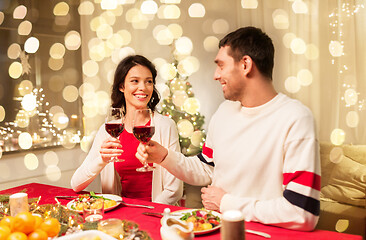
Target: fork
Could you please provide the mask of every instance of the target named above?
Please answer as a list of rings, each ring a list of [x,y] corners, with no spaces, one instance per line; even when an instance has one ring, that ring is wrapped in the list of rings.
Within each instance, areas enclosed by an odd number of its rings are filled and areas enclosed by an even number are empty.
[[[154,209],[154,206],[145,205],[135,204],[127,203],[122,200],[116,200],[116,202],[119,202],[123,204],[124,205],[134,207],[141,207],[150,209]]]

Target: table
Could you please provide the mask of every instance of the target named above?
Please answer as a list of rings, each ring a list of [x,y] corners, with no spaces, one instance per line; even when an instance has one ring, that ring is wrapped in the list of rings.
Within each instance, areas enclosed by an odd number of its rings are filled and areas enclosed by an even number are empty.
[[[105,213],[105,218],[118,218],[136,222],[138,223],[141,229],[149,233],[152,238],[156,240],[161,239],[160,234],[160,218],[152,216],[143,215],[142,212],[148,211],[157,212],[162,212],[167,206],[173,211],[184,209],[183,207],[172,206],[142,201],[134,199],[124,198],[124,201],[128,203],[151,205],[156,208],[151,210],[145,208],[129,207],[121,205],[114,209]],[[272,236],[271,240],[279,239],[283,240],[304,239],[308,239],[319,240],[323,239],[340,240],[362,240],[362,236],[334,232],[321,230],[316,230],[312,232],[302,232],[275,227],[252,222],[246,222],[246,229],[256,230],[268,233]],[[36,183],[32,183],[0,191],[0,194],[12,194],[26,189],[29,198],[35,198],[42,196],[41,200],[39,204],[56,204],[54,197],[58,195],[79,195],[71,189]],[[220,231],[216,231],[205,235],[196,236],[195,239],[204,240],[209,239],[211,240],[220,239]],[[246,233],[246,240],[263,240],[266,238]],[[58,199],[63,205],[67,204],[68,200]]]

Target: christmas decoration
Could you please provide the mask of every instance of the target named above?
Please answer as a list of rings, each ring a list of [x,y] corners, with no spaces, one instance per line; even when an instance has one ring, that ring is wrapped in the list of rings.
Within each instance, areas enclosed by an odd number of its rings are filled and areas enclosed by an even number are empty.
[[[188,156],[196,155],[200,152],[205,140],[205,133],[203,129],[204,117],[199,113],[200,107],[200,103],[194,96],[192,89],[192,85],[188,82],[188,78],[193,72],[197,70],[196,64],[193,57],[179,54],[175,48],[174,51],[174,59],[173,63],[163,65],[160,70],[162,77],[167,80],[165,84],[169,87],[169,91],[162,92],[161,114],[171,117],[176,122],[178,130],[181,149],[182,153]],[[176,48],[176,44],[172,45]]]

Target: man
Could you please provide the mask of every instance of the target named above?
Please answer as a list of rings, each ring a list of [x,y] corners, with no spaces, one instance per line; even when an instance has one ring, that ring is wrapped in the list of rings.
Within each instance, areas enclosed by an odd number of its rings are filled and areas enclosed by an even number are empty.
[[[224,101],[212,117],[208,129],[207,138],[201,154],[194,157],[185,157],[181,154],[166,149],[151,140],[147,146],[139,145],[136,155],[141,162],[153,162],[161,165],[178,178],[192,185],[210,185],[202,190],[202,200],[205,208],[222,212],[231,209],[238,209],[242,211],[246,221],[254,221],[286,228],[307,231],[313,230],[316,225],[319,213],[320,169],[318,143],[316,137],[313,117],[309,109],[297,101],[275,91],[272,82],[272,74],[274,63],[274,49],[271,39],[258,28],[246,27],[230,33],[221,40],[215,62],[217,66],[214,78],[221,83],[224,96],[228,101]]]

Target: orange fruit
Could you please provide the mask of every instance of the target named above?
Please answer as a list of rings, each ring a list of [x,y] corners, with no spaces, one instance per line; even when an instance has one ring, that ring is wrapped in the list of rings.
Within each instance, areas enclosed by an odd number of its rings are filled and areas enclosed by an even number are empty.
[[[35,229],[39,228],[42,222],[44,221],[42,217],[37,215],[34,215],[35,221],[35,228],[34,226]]]
[[[36,229],[35,231],[28,235],[28,240],[47,240],[48,238],[48,236],[46,232],[40,229]]]
[[[11,233],[11,231],[9,227],[5,225],[0,225],[0,240],[6,240],[7,238]]]
[[[8,237],[7,240],[26,240],[28,239],[26,234],[25,234],[21,232],[15,232],[11,233]]]
[[[0,222],[0,225],[5,225],[9,227],[11,231],[13,230],[14,226],[14,221],[16,219],[12,216],[8,216],[4,217]]]
[[[61,228],[61,226],[59,222],[56,218],[48,218],[44,220],[42,224],[41,222],[40,229],[46,232],[49,238],[50,237],[54,237],[58,235]]]
[[[35,227],[36,221],[35,217],[30,213],[28,212],[23,212],[19,213],[15,216],[14,227],[13,231],[24,232],[22,233],[28,234],[34,231]]]

